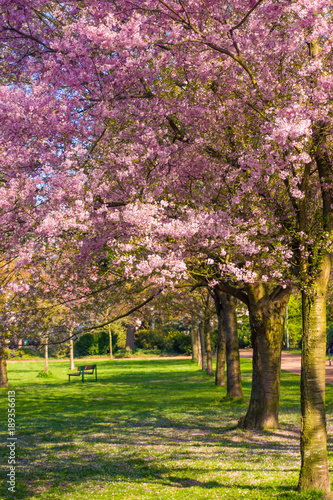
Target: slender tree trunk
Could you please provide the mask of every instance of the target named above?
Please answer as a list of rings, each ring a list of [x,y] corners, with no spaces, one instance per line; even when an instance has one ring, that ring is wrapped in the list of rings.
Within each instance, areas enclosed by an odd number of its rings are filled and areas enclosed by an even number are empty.
[[[73,370],[75,369],[74,360],[74,348],[73,333],[74,329],[73,328],[70,332],[69,346],[70,360],[70,369]]]
[[[206,346],[207,366],[207,375],[210,376],[214,376],[214,374],[212,362],[212,356],[210,328],[210,323],[209,319],[206,319],[204,323],[204,329],[206,341]]]
[[[112,331],[110,323],[108,326],[109,336],[109,344],[110,356],[109,354],[110,359],[113,359],[113,355],[112,338]]]
[[[7,365],[6,360],[6,352],[4,346],[0,346],[0,388],[8,388]]]
[[[45,372],[48,373],[48,335],[46,335],[45,342],[45,348],[44,346],[45,352]]]
[[[193,327],[192,326],[190,333],[191,333],[192,351],[192,360],[194,361],[198,361],[198,337],[197,333]]]
[[[280,390],[281,354],[287,303],[291,292],[279,288],[274,290],[268,285],[261,283],[257,283],[248,287],[249,307],[250,322],[252,333],[253,359],[253,366],[251,398],[247,413],[239,422],[239,427],[250,429],[269,429],[278,428],[279,398]]]
[[[239,346],[237,330],[236,299],[230,295],[225,293],[220,293],[220,300],[223,312],[225,329],[226,345],[227,377],[227,397],[235,399],[244,398],[242,387],[241,373],[240,366]]]
[[[303,292],[303,302],[302,307],[303,319],[302,359],[301,382],[301,413],[302,417],[301,438],[301,468],[299,482],[299,489],[304,490],[319,489],[326,493],[330,491],[330,479],[327,460],[327,441],[325,407],[325,375],[326,353],[326,293],[331,267],[331,258],[327,255],[322,262],[320,274],[314,284],[311,296]]]
[[[197,337],[198,355],[198,362],[197,360],[198,366],[202,366],[202,360],[201,343],[200,328],[198,324],[196,333]]]
[[[201,350],[201,362],[202,370],[206,370],[207,369],[206,362],[206,355],[205,344],[204,331],[202,322],[200,322],[199,325],[199,331]]]
[[[218,291],[214,291],[214,300],[218,321],[217,347],[216,371],[215,374],[215,385],[219,387],[223,387],[226,385],[225,378],[225,370],[226,350],[226,346],[224,324],[224,319],[222,315],[222,310],[218,294]]]
[[[126,349],[127,351],[132,350],[134,350],[135,346],[135,327],[133,324],[129,324],[127,325],[126,344]]]

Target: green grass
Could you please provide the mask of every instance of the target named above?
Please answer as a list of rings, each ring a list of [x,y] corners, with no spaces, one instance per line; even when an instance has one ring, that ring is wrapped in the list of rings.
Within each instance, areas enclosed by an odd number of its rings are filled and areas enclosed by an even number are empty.
[[[21,362],[8,365],[10,388],[16,390],[17,446],[16,493],[9,493],[4,482],[0,498],[25,499],[84,500],[136,500],[266,499],[292,500],[323,498],[317,494],[299,494],[296,490],[300,462],[299,451],[299,376],[282,372],[280,429],[273,432],[253,432],[236,429],[237,421],[247,408],[243,403],[221,402],[226,390],[214,387],[212,378],[208,377],[190,360],[152,360],[98,361],[98,383],[89,376],[84,384],[77,377],[68,385],[68,362],[50,362],[50,369],[55,377],[48,379],[36,379],[43,366],[43,362]],[[242,364],[245,395],[249,400],[251,384],[251,360],[243,359]],[[7,419],[7,389],[0,392],[0,418],[4,425]],[[332,426],[333,404],[333,386],[327,386],[328,425]],[[8,448],[3,445],[1,450],[2,478],[7,477]],[[332,438],[329,442],[330,468],[333,464]],[[6,427],[2,425],[2,442],[6,443]]]

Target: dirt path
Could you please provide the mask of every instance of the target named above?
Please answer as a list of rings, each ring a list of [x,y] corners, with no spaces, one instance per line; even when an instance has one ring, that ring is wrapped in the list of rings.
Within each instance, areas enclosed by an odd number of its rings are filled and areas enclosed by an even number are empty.
[[[301,355],[282,352],[281,367],[284,370],[300,375],[301,373]],[[328,359],[326,361],[326,383],[333,385],[333,362],[330,367]],[[252,350],[248,349],[240,349],[240,357],[252,359]]]

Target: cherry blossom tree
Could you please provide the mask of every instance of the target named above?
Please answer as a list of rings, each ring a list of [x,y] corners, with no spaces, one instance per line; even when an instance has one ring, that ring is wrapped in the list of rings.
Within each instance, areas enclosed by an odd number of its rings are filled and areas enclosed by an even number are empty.
[[[280,354],[272,355],[280,341],[290,285],[297,285],[303,292],[304,321],[302,379],[301,489],[330,489],[327,461],[324,401],[325,298],[331,263],[332,210],[331,175],[332,22],[330,8],[323,0],[282,1],[182,2],[160,1],[76,2],[10,2],[2,0],[1,42],[7,54],[2,75],[3,86],[1,97],[1,147],[5,152],[1,166],[2,188],[1,223],[6,232],[4,251],[9,258],[19,250],[23,266],[43,240],[57,239],[65,232],[75,232],[80,238],[80,264],[112,247],[117,265],[123,265],[126,277],[152,279],[159,286],[171,286],[212,259],[219,272],[212,273],[211,285],[230,292],[230,281],[236,283],[231,291],[249,305],[251,326],[254,332],[254,390],[246,421],[251,425],[273,427],[277,425],[276,397],[256,411],[263,374],[256,370],[269,352],[267,367],[272,391],[278,395]]]

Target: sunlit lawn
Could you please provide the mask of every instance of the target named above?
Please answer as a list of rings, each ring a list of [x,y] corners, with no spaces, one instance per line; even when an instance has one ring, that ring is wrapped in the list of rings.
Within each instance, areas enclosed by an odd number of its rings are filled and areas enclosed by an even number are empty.
[[[35,377],[43,367],[43,362],[22,362],[9,364],[10,389],[17,390],[17,490],[15,494],[6,491],[6,483],[2,484],[3,491],[0,498],[76,500],[127,499],[186,500],[243,498],[250,499],[299,499],[322,498],[317,495],[301,495],[295,491],[300,463],[299,454],[299,376],[282,372],[281,429],[274,432],[249,432],[236,429],[237,421],[246,409],[246,405],[237,403],[220,403],[226,389],[214,388],[213,379],[206,376],[193,362],[186,360],[146,360],[98,361],[98,383],[89,376],[84,384],[76,377],[69,386],[67,374],[68,362],[49,362],[55,378],[39,381]],[[243,377],[246,399],[250,396],[251,360],[242,360]],[[2,443],[6,441],[7,390],[1,390]],[[327,386],[328,423],[332,423],[333,407],[333,386]],[[8,448],[2,446],[2,477],[6,478]],[[332,440],[329,438],[330,466],[333,466]]]

